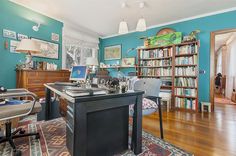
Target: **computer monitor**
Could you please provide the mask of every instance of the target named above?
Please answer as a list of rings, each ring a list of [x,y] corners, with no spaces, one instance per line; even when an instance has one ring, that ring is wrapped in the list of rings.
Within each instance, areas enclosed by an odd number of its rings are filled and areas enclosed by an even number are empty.
[[[73,66],[71,70],[70,80],[77,81],[84,81],[86,80],[87,72],[87,66]]]

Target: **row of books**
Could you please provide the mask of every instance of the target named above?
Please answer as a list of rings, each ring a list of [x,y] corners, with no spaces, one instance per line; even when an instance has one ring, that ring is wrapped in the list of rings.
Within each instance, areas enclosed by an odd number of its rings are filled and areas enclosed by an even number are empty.
[[[140,57],[141,59],[154,58],[169,57],[171,57],[173,53],[173,48],[164,48],[166,49],[161,49],[149,50],[145,50],[140,52]]]
[[[175,94],[181,96],[187,96],[192,97],[196,97],[196,89],[191,89],[179,88],[175,88]]]
[[[146,76],[171,76],[172,74],[172,69],[170,68],[142,68],[141,71],[141,75]]]
[[[175,59],[176,65],[180,65],[193,64],[198,64],[198,63],[197,59],[198,61],[197,55],[194,55],[190,57],[178,57]]]
[[[184,87],[197,87],[196,79],[190,78],[184,78],[180,77],[182,78],[175,78],[175,86]]]
[[[175,106],[178,108],[182,108],[196,110],[196,100],[195,99],[183,98],[176,97],[175,100]]]
[[[175,70],[175,75],[180,76],[196,76],[196,68],[194,67],[176,67]]]
[[[198,48],[197,44],[193,44],[191,45],[187,45],[178,47],[177,45],[176,49],[176,53],[177,55],[186,54],[191,54],[198,53]]]
[[[172,62],[169,58],[168,60],[154,60],[144,61],[140,61],[140,65],[143,66],[170,66]]]

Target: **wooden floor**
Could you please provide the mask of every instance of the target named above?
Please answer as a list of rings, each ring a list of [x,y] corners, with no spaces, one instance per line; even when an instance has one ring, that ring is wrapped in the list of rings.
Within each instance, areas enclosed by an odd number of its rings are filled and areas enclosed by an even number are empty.
[[[164,139],[169,142],[197,156],[236,156],[236,106],[232,105],[216,104],[214,113],[198,113],[178,112],[180,111],[165,113],[167,112],[163,112],[164,130]],[[144,130],[156,136],[160,137],[159,130],[159,121],[156,114],[150,116],[144,117],[143,122],[143,126]]]

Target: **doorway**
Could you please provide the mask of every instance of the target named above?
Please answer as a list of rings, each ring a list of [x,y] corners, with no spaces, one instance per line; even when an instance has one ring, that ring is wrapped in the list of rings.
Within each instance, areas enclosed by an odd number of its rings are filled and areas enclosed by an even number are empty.
[[[214,110],[214,103],[225,104],[235,104],[236,106],[236,91],[235,93],[236,85],[236,69],[235,71],[236,63],[236,29],[232,29],[228,30],[225,30],[212,32],[211,35],[211,74],[210,72],[211,78],[211,84],[210,92],[211,96],[211,102]]]

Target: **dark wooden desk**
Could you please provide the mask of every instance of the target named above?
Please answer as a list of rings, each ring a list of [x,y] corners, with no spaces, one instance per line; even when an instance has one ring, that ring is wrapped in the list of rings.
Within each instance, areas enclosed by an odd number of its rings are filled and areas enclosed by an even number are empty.
[[[128,149],[128,132],[129,110],[129,105],[135,104],[134,109],[133,123],[132,140],[131,147],[136,155],[142,152],[142,94],[145,92],[139,91],[128,93],[106,94],[107,95],[91,96],[79,97],[73,98],[64,93],[64,90],[68,87],[64,86],[60,86],[52,84],[45,84],[46,90],[46,108],[45,119],[48,120],[52,119],[51,114],[51,93],[53,92],[67,100],[69,102],[66,121],[67,123],[66,129],[67,131],[67,147],[71,155],[80,156],[111,155],[122,152]]]

